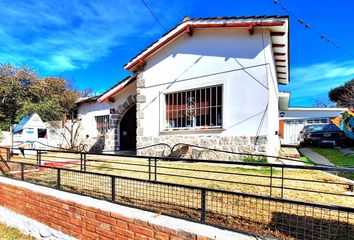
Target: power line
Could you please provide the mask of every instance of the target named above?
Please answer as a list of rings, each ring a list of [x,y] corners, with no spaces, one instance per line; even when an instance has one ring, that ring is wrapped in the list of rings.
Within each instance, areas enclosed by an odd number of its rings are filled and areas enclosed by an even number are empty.
[[[302,19],[298,17],[292,12],[284,5],[280,5],[279,2],[279,0],[269,0],[272,2],[284,11],[290,15],[297,20],[298,23],[302,25],[308,30],[312,31],[313,33],[317,35],[323,40],[337,49],[338,49],[354,58],[354,54],[346,49],[345,49],[338,44],[337,42],[333,41],[326,36],[327,35],[322,34],[314,28],[308,23],[306,22]]]
[[[141,0],[141,1],[143,4],[148,10],[154,18],[165,31],[167,31],[167,29],[162,23],[157,16],[148,5],[145,1],[146,0]]]

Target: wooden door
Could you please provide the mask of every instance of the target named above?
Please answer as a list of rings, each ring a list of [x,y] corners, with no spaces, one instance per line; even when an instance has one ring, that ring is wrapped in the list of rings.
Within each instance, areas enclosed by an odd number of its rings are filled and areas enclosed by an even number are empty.
[[[120,150],[135,150],[136,148],[136,126],[137,128],[136,121],[136,105],[135,105],[129,109],[125,114],[122,119],[120,123]]]

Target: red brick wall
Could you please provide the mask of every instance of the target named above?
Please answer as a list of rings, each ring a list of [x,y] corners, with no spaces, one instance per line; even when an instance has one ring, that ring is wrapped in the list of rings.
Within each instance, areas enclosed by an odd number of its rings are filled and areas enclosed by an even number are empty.
[[[0,205],[12,210],[17,213],[26,216],[44,224],[54,229],[79,239],[120,240],[126,240],[130,239],[139,240],[150,240],[154,239],[165,240],[208,240],[209,238],[182,231],[178,231],[159,226],[135,219],[128,218],[124,216],[94,208],[78,204],[74,202],[66,201],[50,196],[23,188],[18,187],[6,184],[0,183]]]

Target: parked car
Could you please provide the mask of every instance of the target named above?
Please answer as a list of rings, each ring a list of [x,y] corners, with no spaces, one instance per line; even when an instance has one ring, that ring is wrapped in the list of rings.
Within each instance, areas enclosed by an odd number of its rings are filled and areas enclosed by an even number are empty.
[[[346,136],[344,132],[334,124],[318,124],[316,125],[308,125],[303,128],[300,132],[298,138],[299,141],[301,145],[311,145],[324,146],[331,147],[340,146],[344,143]]]

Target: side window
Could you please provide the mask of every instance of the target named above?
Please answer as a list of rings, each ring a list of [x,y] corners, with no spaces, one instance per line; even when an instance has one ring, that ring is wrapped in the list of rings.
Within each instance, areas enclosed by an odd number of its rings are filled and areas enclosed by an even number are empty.
[[[326,119],[321,119],[321,123],[328,123],[328,120]]]
[[[103,134],[107,132],[109,128],[109,115],[104,115],[102,116],[97,116],[95,117],[96,123],[96,127],[97,131],[101,134]]]
[[[206,88],[188,90],[172,93],[165,94],[165,104],[166,110],[165,123],[166,129],[187,129],[210,128],[222,128],[222,104],[222,86],[214,86]]]
[[[47,129],[38,129],[38,138],[47,138]]]

